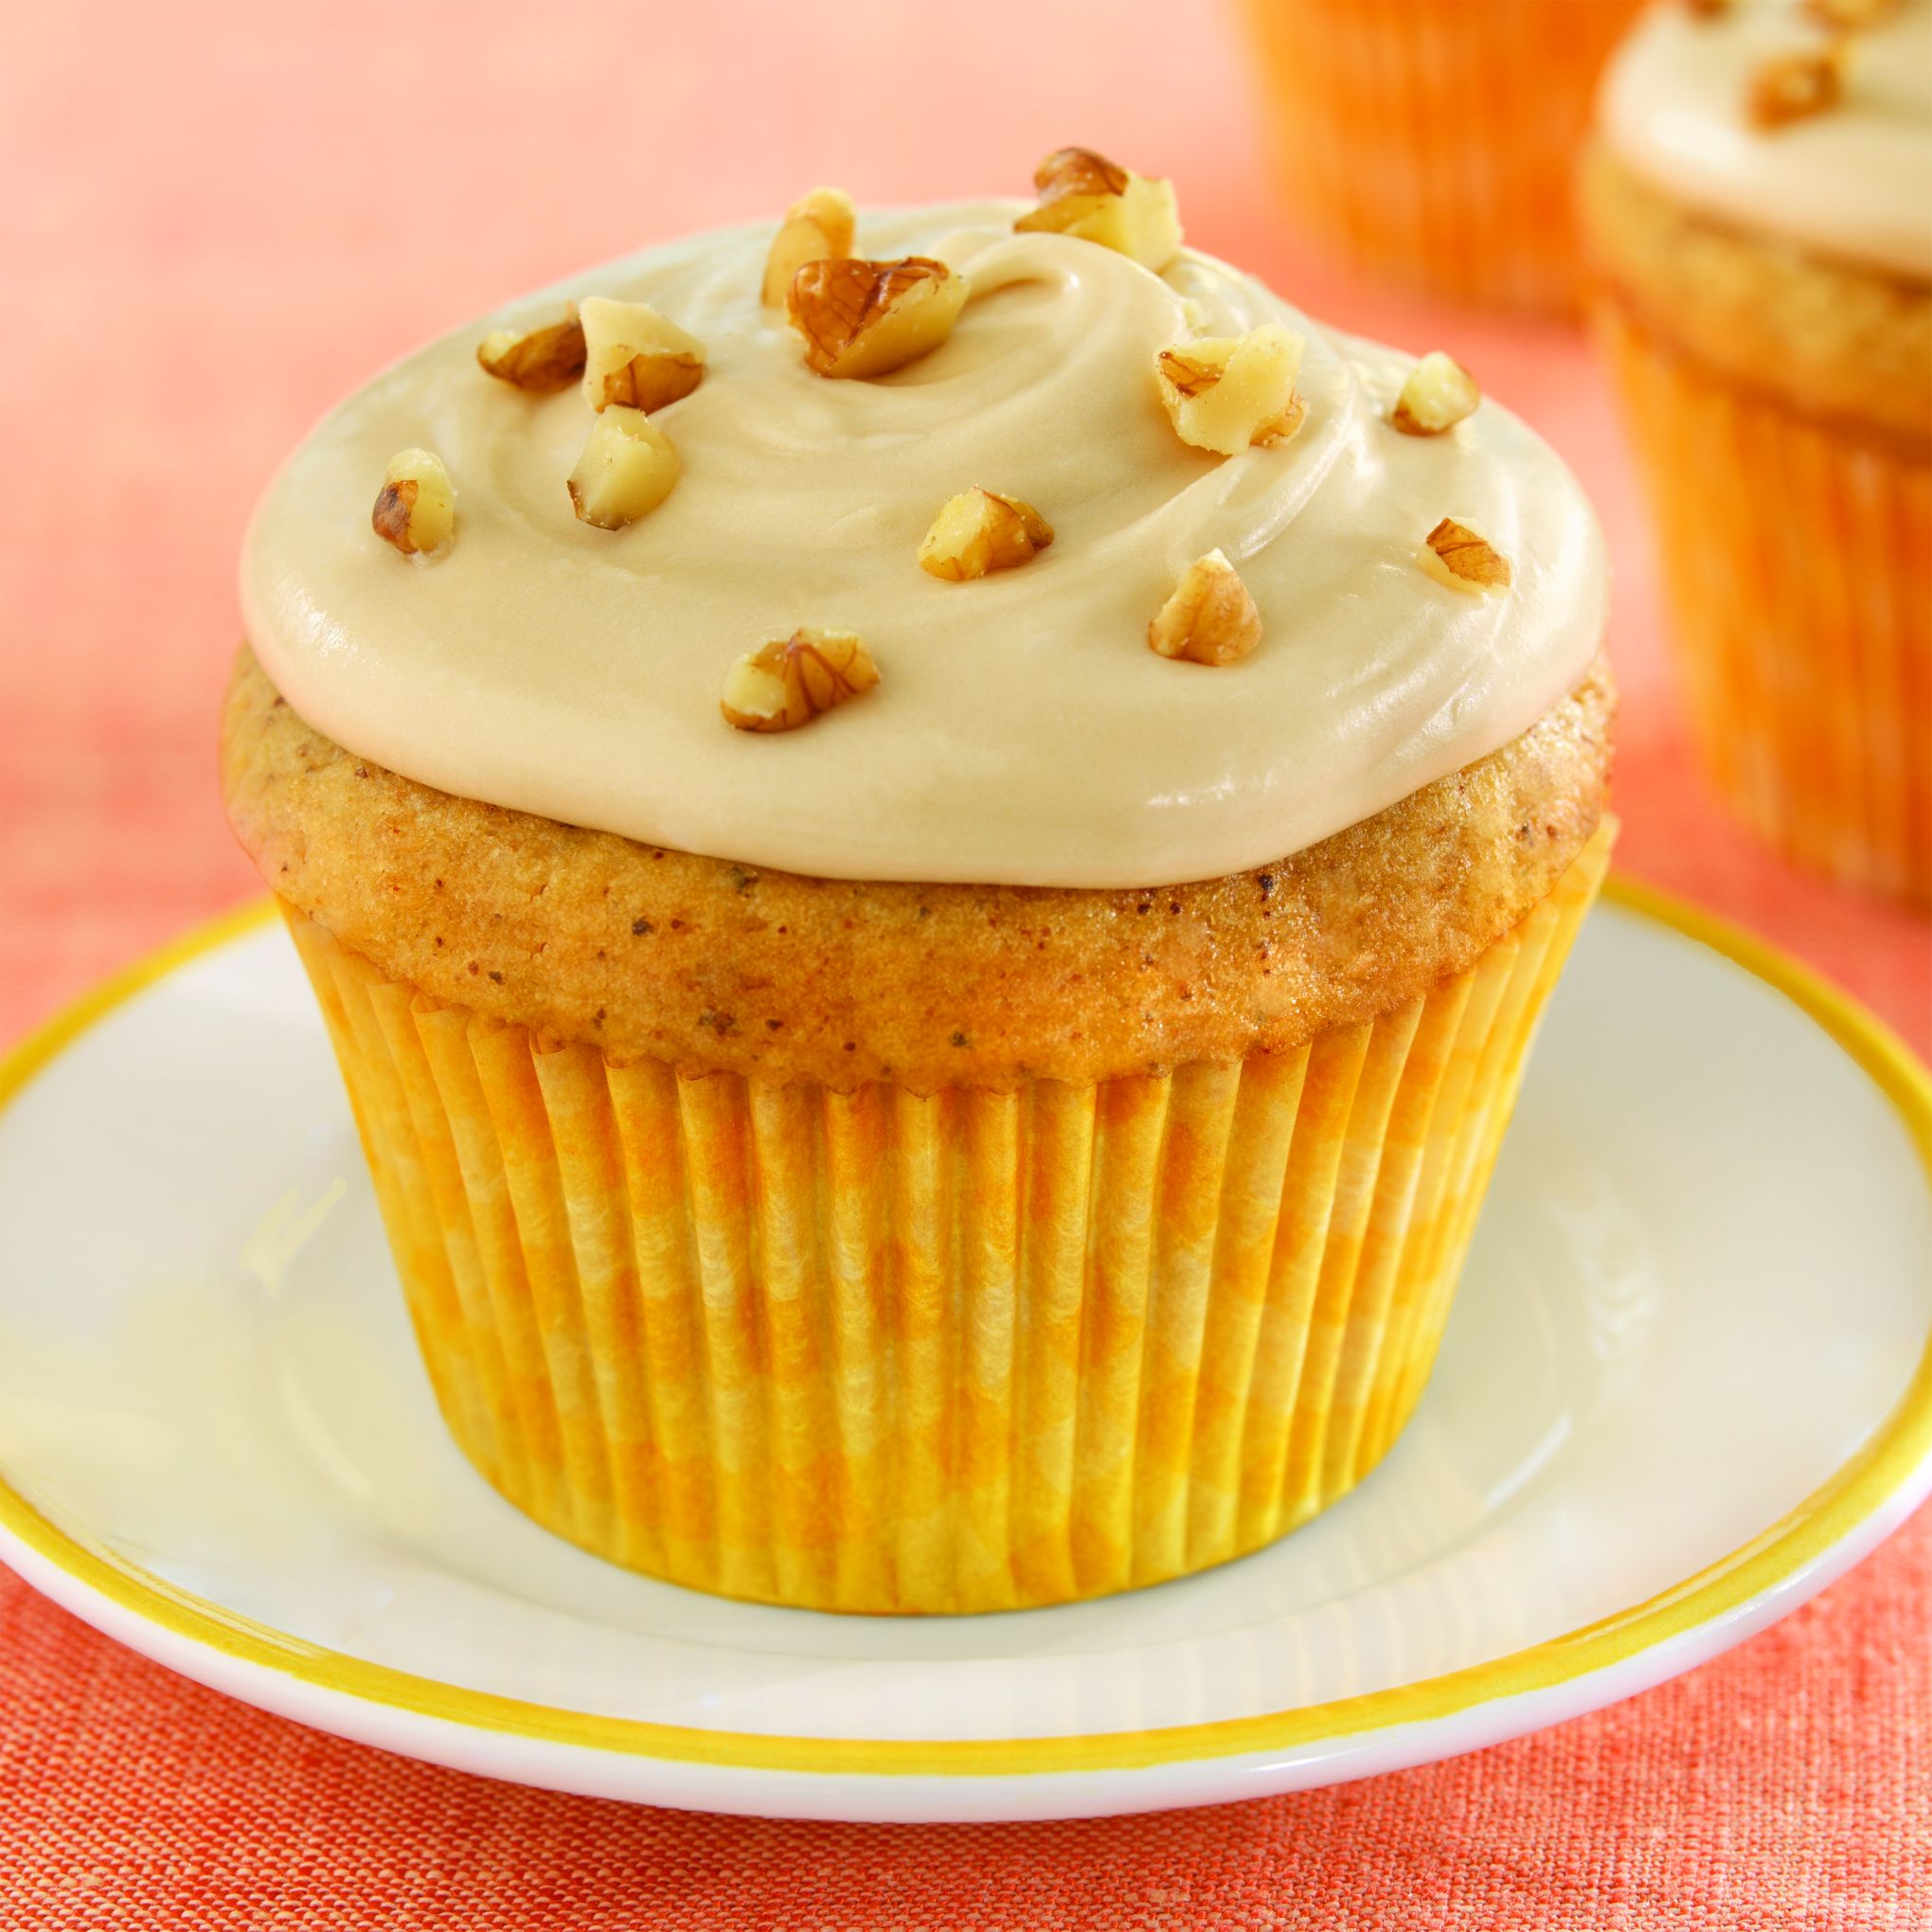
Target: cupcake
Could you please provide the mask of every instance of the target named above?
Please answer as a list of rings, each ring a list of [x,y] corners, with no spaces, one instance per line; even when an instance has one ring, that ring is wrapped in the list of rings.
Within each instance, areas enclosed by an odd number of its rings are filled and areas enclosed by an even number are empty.
[[[1181,1575],[1268,1544],[1351,1488],[1388,1451],[1423,1386],[1538,1015],[1605,867],[1611,685],[1600,657],[1606,575],[1594,520],[1560,461],[1452,365],[1331,337],[1236,269],[1181,247],[1172,188],[1084,153],[1045,164],[1041,199],[867,216],[822,190],[780,223],[709,234],[616,263],[409,356],[329,416],[269,489],[246,540],[242,649],[223,720],[227,813],[282,905],[334,1040],[429,1377],[453,1437],[485,1477],[539,1523],[621,1565],[740,1599],[860,1612],[948,1612],[1058,1602]]]
[[[1576,301],[1570,177],[1601,63],[1643,0],[1243,0],[1263,85],[1266,130],[1285,202],[1295,219],[1362,267],[1462,300],[1535,311],[1569,311]]]
[[[1608,71],[1580,192],[1602,332],[1652,500],[1683,680],[1702,757],[1728,802],[1768,842],[1809,869],[1923,906],[1932,903],[1932,0],[1739,0],[1731,7],[1663,5],[1644,22]]]

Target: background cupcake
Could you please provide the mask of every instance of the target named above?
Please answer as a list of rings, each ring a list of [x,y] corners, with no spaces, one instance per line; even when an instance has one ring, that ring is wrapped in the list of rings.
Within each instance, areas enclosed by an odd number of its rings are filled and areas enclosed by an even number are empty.
[[[1727,799],[1760,833],[1807,868],[1923,905],[1932,901],[1932,5],[1741,0],[1727,8],[1661,6],[1635,34],[1605,78],[1596,145],[1583,171],[1582,203],[1604,338],[1650,489],[1687,693],[1705,760]]]
[[[1423,1386],[1535,1023],[1607,857],[1603,559],[1589,510],[1555,456],[1450,365],[1329,340],[1246,277],[1182,250],[1170,189],[1079,152],[1042,165],[1042,198],[863,221],[821,192],[783,225],[715,234],[619,264],[548,297],[400,364],[332,415],[295,457],[259,512],[243,573],[250,636],[224,719],[224,791],[235,828],[286,908],[341,1058],[425,1359],[448,1423],[479,1470],[537,1520],[616,1562],[727,1595],[855,1611],[953,1611],[1062,1601],[1179,1575],[1265,1544],[1348,1490],[1393,1441]]]
[[[1569,177],[1601,63],[1643,0],[1243,0],[1268,94],[1265,123],[1282,199],[1294,217],[1363,267],[1463,300],[1533,310],[1567,310],[1577,298]]]

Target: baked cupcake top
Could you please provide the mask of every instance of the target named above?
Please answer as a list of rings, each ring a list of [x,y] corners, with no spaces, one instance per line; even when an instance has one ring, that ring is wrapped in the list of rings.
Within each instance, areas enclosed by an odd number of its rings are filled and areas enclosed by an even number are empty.
[[[1600,130],[1612,152],[1637,173],[1683,203],[1742,227],[1915,279],[1932,279],[1932,0],[1659,0],[1623,45],[1606,72],[1600,101]]]
[[[242,583],[248,635],[275,685],[304,719],[353,752],[438,790],[685,850],[820,877],[1101,887],[1211,879],[1304,850],[1523,734],[1584,675],[1603,632],[1606,569],[1595,522],[1567,471],[1538,438],[1446,365],[1330,335],[1248,277],[1140,225],[1142,182],[1118,170],[1058,190],[1046,167],[1044,223],[1012,202],[866,215],[845,243],[835,205],[806,209],[769,270],[792,309],[761,299],[773,223],[706,235],[609,265],[437,342],[379,377],[323,421],[269,489],[247,539]]]

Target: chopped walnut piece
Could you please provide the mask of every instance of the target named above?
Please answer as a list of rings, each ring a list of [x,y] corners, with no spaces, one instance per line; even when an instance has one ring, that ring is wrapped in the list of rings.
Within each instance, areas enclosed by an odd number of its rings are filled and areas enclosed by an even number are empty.
[[[681,460],[671,439],[640,409],[613,404],[599,415],[566,487],[579,520],[601,528],[617,529],[650,513],[670,494],[681,473]]]
[[[1295,387],[1305,345],[1304,338],[1278,325],[1267,325],[1241,337],[1203,338],[1171,346],[1157,352],[1155,367],[1161,399],[1182,441],[1229,456],[1252,445],[1267,445],[1283,440],[1298,427],[1305,412]]]
[[[618,405],[649,411],[679,400],[696,388],[705,375],[706,352],[702,343],[646,304],[592,296],[582,303],[581,319],[585,347],[583,396],[595,412]]]
[[[918,562],[930,575],[957,583],[1026,564],[1053,541],[1053,529],[1034,508],[1019,499],[975,487],[944,503],[918,549]]]
[[[1406,379],[1388,418],[1394,428],[1409,436],[1424,437],[1443,434],[1473,414],[1481,401],[1481,392],[1468,371],[1442,351],[1430,351],[1415,367]]]
[[[1682,0],[1685,10],[1701,19],[1716,18],[1729,10],[1731,0]]]
[[[1853,32],[1872,28],[1898,12],[1902,0],[1805,0],[1805,10],[1814,21],[1824,27],[1836,31]]]
[[[764,307],[784,307],[797,271],[809,261],[850,258],[854,251],[855,211],[850,197],[838,188],[818,188],[790,206],[768,253],[760,297]]]
[[[454,522],[454,491],[447,470],[438,456],[418,447],[402,451],[390,460],[371,515],[374,531],[404,555],[427,554],[438,550],[452,537]]]
[[[1165,658],[1184,658],[1206,666],[1224,666],[1246,657],[1261,640],[1261,617],[1243,581],[1218,547],[1190,565],[1148,628],[1149,647]]]
[[[563,320],[520,333],[510,330],[493,331],[477,347],[477,362],[490,375],[529,394],[550,394],[567,387],[582,373],[586,357],[584,332],[577,309],[573,303]]]
[[[726,678],[720,706],[724,716],[737,729],[765,733],[792,730],[880,683],[880,673],[861,639],[854,634],[802,626],[787,638],[771,640],[735,662]]]
[[[1765,133],[1827,111],[1838,103],[1843,94],[1843,57],[1840,47],[1780,56],[1761,65],[1752,77],[1745,105],[1750,125]]]
[[[1417,559],[1426,572],[1454,590],[1479,593],[1510,587],[1512,576],[1509,563],[1477,531],[1445,517],[1428,534]]]
[[[1141,177],[1088,150],[1068,147],[1048,155],[1035,170],[1034,183],[1040,205],[1015,221],[1016,232],[1064,232],[1100,244],[1133,259],[1156,273],[1166,267],[1179,249],[1182,234],[1172,185],[1168,180]]]
[[[968,280],[939,261],[921,256],[895,260],[821,259],[806,263],[795,276],[788,296],[789,319],[804,339],[806,362],[819,375],[831,378],[864,378],[888,374],[938,348],[950,333],[969,293]]]

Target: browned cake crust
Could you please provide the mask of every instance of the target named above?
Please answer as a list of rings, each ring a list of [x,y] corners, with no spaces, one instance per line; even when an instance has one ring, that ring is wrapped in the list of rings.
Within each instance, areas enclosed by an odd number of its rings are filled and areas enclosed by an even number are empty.
[[[1921,451],[1932,443],[1932,285],[1744,231],[1693,210],[1645,182],[1599,145],[1583,157],[1578,184],[1585,255],[1599,296],[1616,303],[1652,339],[1678,351],[1735,386],[1776,400],[1798,415]]]
[[[389,975],[487,1017],[603,1046],[610,1056],[848,1087],[886,1078],[922,1091],[1048,1078],[1079,1082],[1296,1045],[1327,1027],[1371,1018],[1460,970],[1544,897],[1599,824],[1607,783],[1614,689],[1604,662],[1521,739],[1326,841],[1266,868],[1186,886],[1121,891],[848,882],[801,877],[653,847],[444,794],[358,759],[303,723],[243,647],[231,680],[223,724],[224,798],[234,830],[274,889]]]

